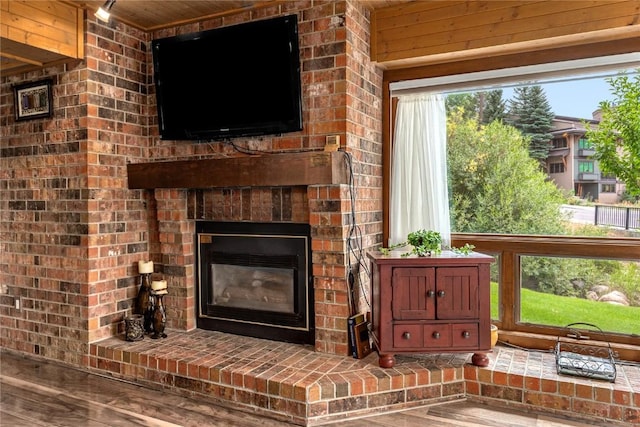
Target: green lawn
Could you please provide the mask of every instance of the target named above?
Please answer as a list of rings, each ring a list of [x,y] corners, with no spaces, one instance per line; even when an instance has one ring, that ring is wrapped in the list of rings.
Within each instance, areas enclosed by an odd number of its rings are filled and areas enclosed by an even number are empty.
[[[571,297],[559,296],[537,292],[522,288],[522,305],[521,322],[557,326],[565,326],[571,323],[579,322],[590,323],[598,326],[604,331],[640,335],[640,307],[627,307]],[[498,287],[497,283],[491,283],[491,319],[498,319]]]

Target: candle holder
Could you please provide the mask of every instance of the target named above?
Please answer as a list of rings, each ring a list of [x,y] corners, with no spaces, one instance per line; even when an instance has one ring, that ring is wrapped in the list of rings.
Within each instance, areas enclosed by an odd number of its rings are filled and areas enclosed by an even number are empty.
[[[153,331],[153,321],[152,323],[153,310],[155,302],[154,297],[151,293],[151,274],[154,272],[153,261],[138,261],[138,271],[140,275],[140,282],[138,294],[136,300],[135,312],[138,314],[143,316],[143,326],[145,331],[149,333]]]
[[[127,341],[138,341],[143,339],[145,331],[143,326],[144,316],[139,314],[135,314],[131,316],[124,319],[125,325],[125,337]]]
[[[163,300],[164,295],[168,294],[166,280],[159,281],[152,281],[150,295],[154,300],[154,304],[152,317],[153,331],[152,339],[164,338],[168,337],[164,332],[166,324],[166,311]]]
[[[153,331],[152,319],[154,302],[155,297],[151,293],[151,281],[150,279],[151,273],[144,273],[140,275],[140,286],[136,301],[136,313],[142,315],[144,319],[143,324],[144,330],[149,333]]]

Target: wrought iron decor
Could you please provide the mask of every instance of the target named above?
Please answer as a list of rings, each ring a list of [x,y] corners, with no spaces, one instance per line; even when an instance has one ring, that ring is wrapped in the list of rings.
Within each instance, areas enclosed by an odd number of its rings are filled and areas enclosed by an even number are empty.
[[[564,337],[559,336],[555,348],[556,365],[558,374],[564,374],[584,377],[605,380],[615,383],[616,375],[616,369],[613,352],[609,343],[607,341],[607,347],[601,347],[593,345],[588,345],[584,341],[589,339],[588,333],[595,332],[604,335],[603,331],[595,325],[587,323],[581,323],[579,322],[566,325],[567,333]],[[576,326],[585,326],[593,329],[577,329]]]
[[[14,86],[15,103],[15,121],[51,117],[53,108],[52,105],[52,80],[48,79],[35,82],[20,84]]]

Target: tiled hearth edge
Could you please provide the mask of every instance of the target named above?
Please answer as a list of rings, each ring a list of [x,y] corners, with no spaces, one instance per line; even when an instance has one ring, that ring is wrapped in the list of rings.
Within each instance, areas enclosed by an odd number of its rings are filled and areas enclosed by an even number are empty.
[[[169,331],[169,337],[161,340],[146,339],[136,342],[127,342],[121,337],[113,337],[92,344],[88,362],[90,369],[118,378],[129,380],[154,388],[166,388],[175,392],[302,425],[310,426],[329,421],[465,398],[492,404],[545,411],[553,414],[601,420],[608,425],[640,424],[640,368],[636,366],[618,366],[618,374],[615,384],[602,381],[556,375],[553,354],[500,347],[489,355],[490,365],[484,369],[469,364],[471,354],[453,354],[398,356],[396,367],[389,369],[378,368],[376,353],[362,360],[316,352],[310,347],[200,330],[188,331]]]

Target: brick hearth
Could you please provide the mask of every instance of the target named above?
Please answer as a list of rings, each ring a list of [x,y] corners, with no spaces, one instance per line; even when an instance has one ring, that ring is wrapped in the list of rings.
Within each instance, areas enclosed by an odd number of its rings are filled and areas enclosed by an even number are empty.
[[[128,342],[117,336],[92,344],[88,364],[91,369],[122,379],[132,380],[155,388],[161,388],[222,404],[227,404],[301,425],[313,425],[323,422],[467,397],[495,404],[542,409],[553,413],[599,419],[608,425],[627,425],[640,422],[640,366],[619,365],[616,383],[556,375],[554,354],[516,349],[498,346],[490,356],[490,365],[484,369],[469,364],[471,354],[451,354],[408,356],[398,356],[396,367],[388,369],[378,367],[375,353],[362,360],[314,351],[311,347],[200,330],[188,331],[169,331],[169,337],[161,340],[146,339],[136,342]]]

